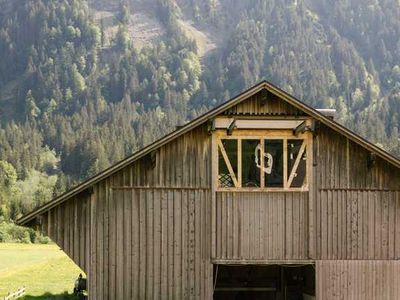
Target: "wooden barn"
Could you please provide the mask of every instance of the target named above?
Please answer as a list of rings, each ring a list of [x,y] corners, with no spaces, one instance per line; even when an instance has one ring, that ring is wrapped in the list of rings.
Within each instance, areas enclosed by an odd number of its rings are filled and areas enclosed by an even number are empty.
[[[320,299],[400,299],[400,161],[386,152],[335,122],[328,111],[313,109],[269,83],[264,81],[123,160],[20,219],[19,224],[36,228],[48,235],[85,271],[88,277],[90,299]]]

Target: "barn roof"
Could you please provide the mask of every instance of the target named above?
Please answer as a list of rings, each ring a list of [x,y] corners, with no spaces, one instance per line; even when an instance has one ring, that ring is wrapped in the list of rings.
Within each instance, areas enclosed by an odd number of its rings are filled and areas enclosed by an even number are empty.
[[[267,81],[262,81],[254,86],[188,123],[184,126],[168,134],[108,168],[103,171],[79,184],[68,191],[17,220],[18,224],[22,225],[26,224],[32,220],[38,215],[52,208],[89,188],[98,182],[120,170],[126,166],[150,153],[165,144],[213,118],[227,110],[263,90],[267,91],[283,100],[334,130],[379,156],[393,165],[400,168],[400,160],[384,150],[380,148],[343,126],[304,103]]]

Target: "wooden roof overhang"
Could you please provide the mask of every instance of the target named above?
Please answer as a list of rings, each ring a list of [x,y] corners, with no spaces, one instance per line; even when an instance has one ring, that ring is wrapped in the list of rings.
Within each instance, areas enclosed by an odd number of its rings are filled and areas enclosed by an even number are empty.
[[[262,81],[254,86],[188,123],[184,126],[166,135],[162,138],[152,143],[103,171],[79,184],[68,191],[57,197],[17,220],[17,224],[21,225],[25,225],[41,214],[91,187],[98,182],[117,172],[131,163],[145,156],[174,139],[205,123],[223,113],[228,109],[236,105],[263,90],[266,90],[272,94],[287,102],[307,115],[336,131],[380,157],[396,167],[400,169],[400,160],[389,153],[373,144],[365,139],[304,103],[267,81]]]

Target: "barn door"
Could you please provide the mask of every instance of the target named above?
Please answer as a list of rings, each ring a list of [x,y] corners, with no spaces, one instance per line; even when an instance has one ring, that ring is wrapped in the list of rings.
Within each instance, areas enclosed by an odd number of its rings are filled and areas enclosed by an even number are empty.
[[[315,268],[311,265],[260,265],[224,265],[214,265],[214,281],[215,283],[213,297],[214,300],[246,299],[250,300],[285,300],[298,299],[315,300]]]

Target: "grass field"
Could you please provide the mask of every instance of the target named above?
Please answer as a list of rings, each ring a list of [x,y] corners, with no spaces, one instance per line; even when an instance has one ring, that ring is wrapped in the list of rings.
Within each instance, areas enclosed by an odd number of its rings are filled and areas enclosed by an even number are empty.
[[[0,299],[10,291],[12,292],[21,287],[25,287],[27,296],[21,299],[31,300],[36,299],[74,299],[71,295],[75,280],[82,271],[72,262],[67,255],[63,252],[55,244],[44,245],[0,243]]]

